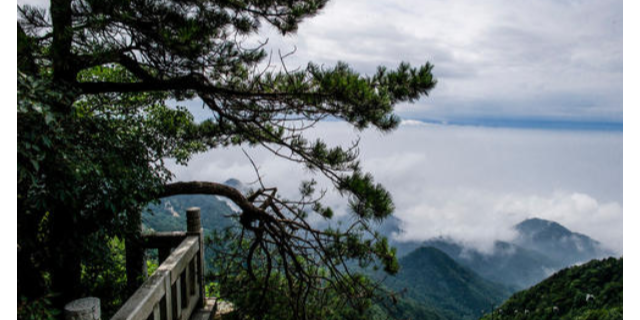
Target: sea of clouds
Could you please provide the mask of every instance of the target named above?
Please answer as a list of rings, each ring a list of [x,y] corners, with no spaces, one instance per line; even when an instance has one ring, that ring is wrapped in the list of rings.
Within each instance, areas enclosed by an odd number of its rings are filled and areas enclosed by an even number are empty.
[[[332,145],[346,145],[360,137],[360,157],[364,169],[370,173],[391,192],[396,206],[395,216],[400,219],[403,232],[392,235],[397,241],[424,240],[439,236],[446,236],[484,251],[490,251],[494,240],[510,240],[515,236],[512,226],[527,218],[538,217],[559,222],[571,230],[588,235],[621,255],[623,247],[622,234],[623,211],[622,192],[622,132],[532,130],[427,124],[415,121],[405,121],[394,133],[383,134],[374,130],[358,132],[346,124],[337,122],[322,122],[308,134],[309,138],[320,137]],[[178,181],[198,180],[222,182],[229,178],[236,178],[248,185],[256,180],[255,169],[239,147],[214,150],[194,157],[186,167],[170,165]],[[294,197],[302,180],[310,178],[314,175],[302,166],[279,158],[261,148],[244,148],[258,166],[263,180],[268,185],[277,186],[280,193],[289,197]],[[338,216],[348,214],[347,202],[333,191],[326,180],[316,176],[321,186],[330,190],[324,201],[333,206]]]

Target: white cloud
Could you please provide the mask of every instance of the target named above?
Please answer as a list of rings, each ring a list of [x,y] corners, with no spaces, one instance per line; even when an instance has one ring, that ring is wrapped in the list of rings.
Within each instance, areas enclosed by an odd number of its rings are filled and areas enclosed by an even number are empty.
[[[50,1],[46,0],[18,0],[17,4],[20,5],[27,5],[39,7],[48,9],[50,4]]]
[[[594,1],[513,1],[507,0],[475,1],[471,0],[445,1],[338,0],[331,3],[322,14],[303,23],[297,36],[281,39],[270,33],[273,48],[298,46],[297,56],[289,61],[294,65],[314,61],[330,65],[340,60],[348,62],[361,72],[372,72],[377,65],[396,66],[401,60],[420,65],[428,60],[436,65],[434,71],[440,82],[431,97],[414,105],[405,105],[400,109],[403,116],[411,118],[451,119],[473,117],[530,117],[582,121],[622,121],[622,0]]]
[[[506,199],[501,203],[502,211],[511,212],[522,215],[535,216],[559,222],[574,231],[586,234],[601,241],[607,246],[622,254],[622,208],[621,203],[614,201],[598,201],[592,196],[580,193],[556,192],[546,197],[534,196],[522,197],[522,199]]]
[[[387,136],[375,131],[367,131],[362,134],[361,157],[364,168],[368,171],[392,193],[397,209],[395,214],[402,222],[405,233],[397,237],[403,240],[427,239],[439,235],[450,236],[483,250],[488,250],[492,241],[497,239],[508,240],[513,236],[511,226],[527,218],[538,217],[557,221],[572,230],[589,235],[615,251],[622,253],[622,133],[499,129],[421,124],[413,122]],[[185,167],[176,168],[177,178],[183,180],[206,180],[223,181],[233,176],[247,183],[255,180],[254,170],[239,149],[222,149],[198,156]],[[295,196],[301,179],[307,179],[312,175],[300,166],[277,158],[263,150],[249,149],[250,153],[260,168],[265,183],[277,186],[284,195]],[[354,139],[358,133],[343,123],[323,122],[309,136],[322,138],[331,144],[343,144]],[[346,214],[346,204],[335,192],[330,192],[325,200],[336,208],[337,214]],[[326,180],[319,179],[322,186],[328,187]]]
[[[463,190],[459,189],[452,192],[453,196],[433,202],[426,201],[421,204],[416,204],[398,213],[403,222],[403,228],[406,232],[398,235],[398,240],[424,240],[432,236],[447,236],[486,252],[493,250],[493,240],[511,241],[516,235],[512,226],[528,218],[537,217],[558,222],[573,231],[583,233],[602,242],[608,248],[622,254],[622,206],[616,201],[601,203],[586,194],[557,191],[550,194],[540,195],[488,192],[476,189]]]

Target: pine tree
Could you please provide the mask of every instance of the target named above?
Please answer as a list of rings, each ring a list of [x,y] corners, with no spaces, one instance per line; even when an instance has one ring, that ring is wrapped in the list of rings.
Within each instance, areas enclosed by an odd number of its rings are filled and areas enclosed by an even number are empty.
[[[416,68],[402,62],[395,71],[381,67],[369,77],[358,73],[342,62],[330,68],[311,63],[295,72],[282,67],[280,71],[261,70],[258,65],[268,57],[262,45],[248,47],[238,39],[257,33],[265,23],[285,34],[294,33],[302,20],[316,15],[326,5],[326,0],[289,1],[281,0],[215,1],[197,0],[51,0],[50,11],[28,6],[19,6],[18,30],[19,222],[19,290],[27,296],[44,289],[50,276],[51,290],[61,293],[61,301],[79,295],[81,266],[79,253],[91,249],[90,234],[100,232],[110,236],[135,234],[139,224],[139,210],[152,199],[179,194],[207,194],[225,196],[242,208],[238,221],[249,244],[245,255],[248,275],[252,275],[253,256],[267,257],[268,263],[283,274],[293,296],[302,296],[318,278],[306,272],[305,265],[320,265],[329,273],[322,285],[342,288],[345,293],[354,288],[354,276],[345,269],[344,260],[357,259],[364,264],[379,261],[387,272],[397,271],[396,256],[384,238],[370,231],[369,224],[391,216],[394,207],[390,194],[359,167],[357,145],[351,148],[329,147],[321,140],[309,140],[304,137],[305,127],[329,117],[340,119],[360,130],[372,127],[388,133],[400,123],[393,111],[397,103],[414,101],[427,94],[436,85],[428,62]],[[231,144],[258,145],[327,177],[352,206],[354,226],[345,230],[318,230],[307,222],[307,214],[319,214],[330,220],[333,212],[316,199],[313,181],[303,183],[301,201],[281,199],[274,186],[262,186],[250,195],[213,181],[172,182],[162,160],[170,156],[184,163],[193,153]],[[172,110],[163,103],[168,99],[183,101],[199,97],[214,117],[197,124],[187,110]],[[293,305],[296,314],[303,311],[304,298]]]

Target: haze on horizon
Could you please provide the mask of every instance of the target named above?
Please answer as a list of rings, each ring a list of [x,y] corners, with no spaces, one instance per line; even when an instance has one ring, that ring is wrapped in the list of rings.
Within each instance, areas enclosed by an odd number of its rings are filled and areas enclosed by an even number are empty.
[[[440,236],[449,237],[484,251],[490,251],[494,240],[511,240],[515,235],[511,227],[525,219],[535,217],[557,221],[573,231],[585,234],[603,243],[607,247],[622,255],[622,134],[618,132],[555,130],[540,130],[442,125],[408,122],[391,134],[384,135],[372,130],[359,133],[341,122],[322,122],[309,134],[309,138],[321,137],[331,145],[347,145],[360,136],[361,158],[364,170],[369,172],[391,192],[396,206],[395,216],[400,219],[404,233],[395,236],[397,241],[424,240]],[[239,147],[217,149],[193,158],[186,167],[171,166],[177,180],[208,180],[221,182],[235,177],[247,185],[256,180],[254,169]],[[279,158],[260,148],[244,148],[259,167],[263,181],[270,186],[277,186],[280,193],[286,197],[295,197],[301,180],[315,177],[302,166]],[[331,190],[325,197],[325,202],[333,207],[338,217],[348,212],[347,202]],[[332,190],[325,179],[315,176],[321,187]]]

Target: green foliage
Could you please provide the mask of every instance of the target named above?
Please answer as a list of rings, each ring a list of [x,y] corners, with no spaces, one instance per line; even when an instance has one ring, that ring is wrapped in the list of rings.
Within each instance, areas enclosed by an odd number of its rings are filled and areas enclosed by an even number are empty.
[[[603,260],[593,260],[583,265],[563,269],[542,282],[529,289],[516,293],[503,304],[494,314],[494,319],[526,319],[530,318],[541,319],[559,319],[563,320],[576,319],[622,319],[623,289],[623,259],[608,258]],[[485,315],[482,319],[487,320],[492,319],[490,315]],[[528,318],[524,313],[528,309]]]
[[[616,307],[612,308],[607,308],[591,310],[587,310],[575,316],[573,319],[580,320],[622,320],[623,316],[622,307]]]
[[[351,283],[340,286],[328,279],[332,271],[300,258],[297,262],[290,262],[292,268],[297,264],[305,273],[314,278],[313,282],[301,281],[283,271],[277,262],[270,263],[265,254],[275,254],[270,251],[255,252],[251,262],[247,262],[246,257],[251,249],[251,240],[245,239],[239,247],[236,241],[229,241],[237,235],[230,229],[214,232],[206,242],[212,254],[208,256],[210,269],[206,279],[211,282],[207,291],[234,304],[234,312],[226,317],[233,319],[299,319],[299,314],[304,314],[307,319],[368,319],[366,312],[372,305],[370,287],[372,283],[366,276],[356,274],[350,279]],[[303,303],[299,305],[300,299],[304,299]]]
[[[101,301],[101,311],[103,318],[108,318],[115,313],[118,309],[128,298],[126,288],[126,272],[125,249],[124,241],[118,238],[104,238],[94,234],[88,241],[97,242],[97,239],[106,239],[107,243],[106,247],[96,246],[94,250],[87,253],[89,255],[83,264],[82,277],[83,292],[89,295],[100,297]]]
[[[158,263],[157,259],[147,259],[146,262],[148,275],[150,276],[156,271],[159,266],[159,261]]]
[[[349,190],[354,194],[349,200],[350,206],[354,213],[360,217],[366,219],[372,219],[380,221],[387,217],[393,212],[394,208],[391,196],[380,184],[374,185],[373,178],[370,174],[363,175],[361,172],[357,171],[350,176],[344,177],[339,187],[339,190]]]
[[[395,209],[390,194],[359,166],[357,144],[349,148],[330,147],[320,140],[308,141],[299,125],[336,117],[362,130],[371,126],[387,133],[400,123],[393,106],[425,96],[436,85],[430,62],[414,68],[402,62],[396,70],[381,68],[372,76],[360,75],[343,62],[329,68],[312,63],[293,72],[283,65],[277,73],[259,69],[267,54],[262,46],[252,48],[237,42],[239,38],[257,33],[265,22],[284,34],[294,32],[303,19],[316,15],[325,5],[327,0],[179,1],[64,0],[52,2],[48,11],[26,5],[18,6],[18,238],[19,291],[32,299],[49,290],[62,292],[60,300],[68,300],[82,293],[81,280],[104,275],[103,266],[119,274],[119,259],[90,261],[118,247],[111,239],[137,238],[143,208],[165,191],[171,176],[163,161],[170,158],[184,165],[194,153],[232,144],[258,145],[327,177],[341,194],[349,199],[355,220],[354,225],[344,230],[316,230],[307,223],[309,213],[331,220],[334,211],[311,198],[312,184],[302,188],[302,202],[290,201],[275,195],[276,188],[264,188],[249,197],[239,220],[243,232],[251,234],[247,271],[252,268],[251,256],[275,252],[279,258],[267,259],[281,267],[291,264],[295,279],[287,279],[288,294],[305,295],[305,301],[324,302],[308,291],[294,288],[312,284],[318,274],[323,274],[326,287],[337,286],[333,299],[346,291],[348,297],[366,300],[360,287],[366,287],[359,276],[346,277],[345,260],[356,260],[363,266],[380,262],[388,273],[398,271],[395,254],[384,238],[370,231],[369,224],[389,217]],[[187,109],[166,107],[168,98],[179,103],[199,97],[213,116],[197,125]],[[163,219],[156,227],[175,229],[175,220]],[[278,287],[279,282],[268,276],[263,280]],[[104,294],[115,296],[115,287]],[[92,271],[82,276],[82,268]],[[242,239],[236,244],[244,249]]]
[[[47,201],[60,201],[77,206],[86,211],[100,207],[117,211],[116,207],[128,207],[140,193],[165,181],[169,174],[161,168],[148,168],[154,157],[171,156],[158,143],[170,144],[164,136],[151,130],[163,130],[166,123],[159,123],[157,129],[148,124],[174,118],[172,114],[158,114],[159,105],[152,105],[163,97],[138,97],[136,101],[123,99],[115,106],[115,101],[89,98],[74,102],[71,112],[60,113],[52,103],[71,98],[56,90],[52,82],[45,79],[38,79],[19,73],[18,106],[19,141],[18,156],[25,162],[19,162],[18,173],[18,184],[26,184],[34,193],[44,188],[49,194],[39,193],[28,198],[36,209],[52,207]],[[61,187],[52,194],[50,185],[57,182],[46,179],[46,173],[56,170],[74,181],[60,181]],[[139,181],[136,192],[129,194],[124,192],[135,187],[129,185]],[[81,184],[73,189],[65,185],[73,182]],[[104,75],[103,67],[100,72],[96,72],[96,76]],[[138,110],[143,104],[148,110]],[[25,199],[24,194],[19,194],[20,198]],[[104,191],[96,193],[96,188]],[[183,116],[189,115],[183,111]],[[76,203],[69,203],[73,199]]]
[[[383,320],[394,319],[411,319],[438,320],[457,319],[454,315],[450,313],[437,308],[429,303],[420,302],[408,297],[395,297],[393,301],[387,301],[376,304],[366,311],[366,317],[369,319]]]
[[[19,70],[24,70],[24,72],[35,73],[37,72],[37,68],[33,60],[33,52],[38,49],[34,42],[24,31],[22,28],[18,28],[17,33],[17,45],[18,57],[17,62]]]
[[[42,277],[55,261],[55,257],[63,254],[85,257],[85,263],[89,264],[107,249],[108,238],[125,234],[135,224],[141,207],[154,197],[171,175],[160,163],[163,157],[173,157],[184,162],[188,155],[203,148],[202,144],[193,143],[181,133],[193,129],[192,116],[184,110],[172,110],[158,103],[166,96],[153,94],[133,97],[121,96],[114,100],[103,97],[88,97],[74,102],[71,110],[59,111],[54,105],[68,96],[56,90],[53,82],[18,73],[18,215],[19,245],[23,254],[21,262],[32,266]],[[90,76],[98,78],[111,78],[123,72],[116,69],[98,68]],[[62,224],[75,232],[60,234],[52,233],[55,223]],[[28,276],[38,278],[35,273]]]
[[[396,258],[396,249],[389,246],[387,238],[383,238],[379,241],[375,242],[373,248],[374,252],[376,252],[376,256],[381,257],[382,263],[384,267],[384,271],[390,274],[396,274],[399,270],[400,266]]]
[[[24,296],[19,299],[19,303],[17,309],[17,318],[20,320],[55,320],[60,313],[60,311],[52,307],[50,299],[51,296],[47,295],[34,300],[30,300]]]

